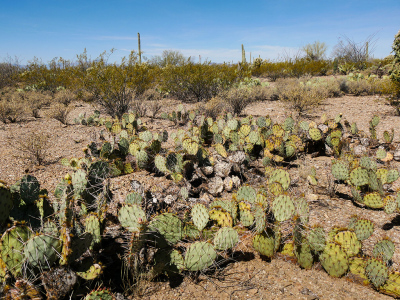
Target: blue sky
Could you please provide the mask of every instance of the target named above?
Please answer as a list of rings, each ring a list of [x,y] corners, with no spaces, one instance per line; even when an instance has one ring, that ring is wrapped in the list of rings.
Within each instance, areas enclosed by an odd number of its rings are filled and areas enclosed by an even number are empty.
[[[24,64],[36,56],[46,62],[55,57],[61,57],[72,60],[86,48],[91,58],[95,58],[104,51],[113,48],[118,49],[111,57],[118,62],[122,56],[127,56],[131,49],[137,50],[137,33],[140,32],[142,49],[145,56],[150,57],[161,54],[164,49],[180,50],[186,56],[201,56],[203,60],[207,58],[213,62],[236,61],[241,60],[241,44],[244,44],[248,61],[250,55],[270,59],[276,59],[286,54],[293,55],[304,45],[318,40],[328,44],[328,55],[337,43],[339,37],[344,35],[357,42],[365,41],[370,34],[376,34],[374,57],[381,58],[389,55],[394,36],[400,28],[400,0],[318,0],[295,0],[211,1],[207,0],[199,1],[188,0],[182,1],[147,1],[119,0],[99,1],[51,0],[0,0],[0,62],[8,56],[17,57]]]

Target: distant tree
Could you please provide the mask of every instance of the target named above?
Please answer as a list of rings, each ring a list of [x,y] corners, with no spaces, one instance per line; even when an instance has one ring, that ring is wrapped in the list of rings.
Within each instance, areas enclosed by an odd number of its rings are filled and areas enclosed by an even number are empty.
[[[307,59],[314,61],[318,61],[324,59],[326,55],[327,45],[323,42],[316,41],[312,44],[308,44],[304,46],[301,50],[305,53]]]
[[[170,66],[175,66],[182,65],[187,59],[180,51],[172,50],[164,50],[161,56],[157,55],[151,58],[149,62],[153,64],[157,65],[161,67]]]
[[[338,59],[341,62],[351,63],[355,64],[357,68],[361,68],[368,60],[374,50],[376,41],[375,37],[376,33],[369,36],[363,41],[358,43],[344,35],[343,37],[339,38],[339,42],[334,48],[333,57]]]

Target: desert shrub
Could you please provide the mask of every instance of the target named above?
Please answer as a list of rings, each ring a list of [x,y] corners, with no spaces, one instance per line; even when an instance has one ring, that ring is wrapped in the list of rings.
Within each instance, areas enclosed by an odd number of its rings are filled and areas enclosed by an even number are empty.
[[[368,61],[370,56],[374,49],[375,39],[374,41],[375,34],[372,34],[363,41],[361,42],[357,42],[351,39],[346,36],[339,38],[338,44],[334,47],[333,56],[338,60],[340,64],[351,64],[355,70],[361,70],[365,69],[371,65]]]
[[[158,114],[162,107],[161,101],[163,97],[162,93],[157,89],[155,88],[149,88],[142,94],[140,98],[146,101],[146,105],[148,109],[151,113],[151,117],[153,118]]]
[[[66,105],[60,103],[56,103],[49,109],[48,113],[48,117],[55,119],[61,122],[62,124],[67,125],[68,123],[68,117],[70,113],[73,109],[73,107],[69,106],[64,106]]]
[[[240,80],[241,72],[238,72],[237,67],[225,64],[219,65],[209,63],[211,62],[197,63],[188,61],[178,66],[169,65],[164,68],[163,69],[160,83],[163,91],[171,95],[176,97],[180,100],[187,102],[198,102],[208,100],[217,95],[221,90],[225,90],[232,86],[236,82]]]
[[[72,62],[65,60],[61,58],[55,58],[47,64],[43,63],[40,59],[35,58],[31,61],[30,61],[21,74],[20,78],[24,82],[25,86],[25,90],[42,90],[49,91],[54,93],[61,87],[67,88],[73,86],[77,79],[74,73],[74,70]]]
[[[316,89],[317,93],[324,95],[328,98],[338,97],[342,96],[343,92],[341,90],[340,85],[340,81],[336,79],[315,78],[311,78],[304,82],[307,85],[311,88]]]
[[[311,61],[318,61],[324,59],[326,54],[327,46],[326,44],[322,42],[317,41],[312,44],[308,44],[304,46],[301,50],[305,53],[305,58]]]
[[[154,76],[152,68],[145,63],[141,64],[138,63],[138,57],[133,50],[128,58],[123,58],[120,64],[108,64],[106,51],[93,63],[91,67],[86,70],[86,74],[83,80],[84,87],[92,95],[92,99],[108,114],[120,118],[124,113],[128,112],[136,96],[139,96],[152,86],[154,81]]]
[[[22,92],[21,95],[25,104],[25,108],[26,110],[32,117],[37,118],[39,117],[39,113],[40,109],[51,104],[53,98],[51,94],[46,92],[36,91],[30,91],[26,92]]]
[[[247,106],[251,103],[255,101],[254,97],[255,93],[253,93],[251,88],[239,87],[235,87],[227,91],[221,92],[218,96],[224,101],[226,105],[228,110],[236,115],[240,115]]]
[[[8,89],[10,90],[3,91],[0,97],[0,120],[4,123],[8,122],[13,123],[20,121],[25,117],[26,109],[25,104],[22,97],[20,93],[12,89]]]
[[[10,145],[20,153],[20,157],[28,160],[32,163],[36,165],[42,165],[46,160],[48,156],[49,148],[50,144],[49,139],[49,135],[41,132],[32,132],[28,134],[21,136],[13,136],[9,138]]]
[[[19,79],[19,75],[22,69],[22,67],[20,66],[17,58],[13,59],[11,57],[7,57],[3,62],[0,62],[0,89],[9,86],[9,87],[14,86],[18,83]]]
[[[223,98],[219,96],[215,96],[208,101],[206,102],[200,102],[197,107],[197,109],[199,113],[208,117],[215,119],[220,115],[228,111],[227,108],[226,103]]]
[[[312,85],[302,82],[296,79],[286,79],[284,80],[278,80],[276,87],[276,92],[280,100],[287,104],[289,108],[297,111],[299,115],[301,115],[310,109],[319,105],[323,99],[327,97],[326,91],[313,88]]]
[[[180,51],[172,50],[164,50],[161,56],[156,55],[150,59],[149,63],[164,68],[162,67],[171,66],[176,66],[184,64],[187,60],[187,59]]]
[[[307,74],[313,76],[326,75],[328,71],[332,69],[333,65],[331,61],[320,59],[322,60],[312,60],[305,58],[297,57],[293,58],[289,58],[289,57],[282,61],[271,61],[265,60],[261,62],[258,58],[253,64],[251,70],[253,76],[257,76],[268,77],[271,81],[275,81],[279,78],[283,78],[294,77],[298,78]]]
[[[68,89],[62,89],[58,91],[54,96],[55,101],[64,105],[67,106],[73,101],[77,99],[77,98],[76,94],[72,91]]]

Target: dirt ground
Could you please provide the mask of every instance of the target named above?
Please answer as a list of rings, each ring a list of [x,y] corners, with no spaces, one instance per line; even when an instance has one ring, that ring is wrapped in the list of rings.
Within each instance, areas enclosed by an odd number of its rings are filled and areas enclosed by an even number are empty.
[[[144,299],[324,299],[389,299],[389,297],[379,293],[369,286],[364,286],[347,277],[338,279],[330,277],[317,263],[312,270],[304,270],[294,263],[278,256],[270,261],[263,260],[256,254],[251,254],[230,265],[218,274],[202,275],[198,278],[184,278],[182,282],[172,285],[168,282],[151,283],[144,287],[142,293]],[[56,184],[70,170],[60,164],[60,158],[83,157],[82,149],[91,141],[97,138],[101,128],[78,125],[63,126],[60,122],[42,117],[15,124],[0,124],[0,179],[10,184],[21,178],[24,174],[29,173],[37,177],[42,187],[54,192]],[[400,218],[395,215],[388,215],[382,211],[371,210],[356,206],[350,200],[334,197],[328,193],[330,181],[329,174],[331,157],[322,156],[314,158],[307,156],[298,160],[299,168],[290,169],[291,176],[305,194],[310,206],[310,225],[321,224],[327,231],[334,226],[346,226],[350,217],[355,214],[372,220],[375,224],[375,233],[363,243],[363,253],[371,254],[373,244],[381,237],[388,236],[396,243],[396,250],[393,260],[393,270],[400,270]],[[377,136],[382,139],[383,130],[395,129],[394,143],[400,143],[400,117],[395,115],[395,111],[383,98],[375,96],[356,97],[352,96],[346,96],[339,98],[327,99],[321,106],[310,112],[306,117],[311,120],[317,119],[325,112],[329,118],[341,113],[351,123],[355,121],[360,129],[368,132],[369,122],[374,114],[378,115],[381,119],[377,129]],[[29,133],[40,131],[49,133],[48,160],[43,166],[34,166],[24,159],[16,149],[17,139],[26,137]],[[156,184],[155,180],[166,180],[154,177],[145,170],[112,179],[112,190],[117,199],[124,199],[125,195],[130,192],[130,183],[132,179],[138,180],[147,189]],[[257,116],[270,116],[274,122],[281,122],[291,112],[279,101],[254,103],[245,109],[245,114]],[[320,188],[314,188],[302,183],[302,169],[312,166],[316,168]],[[150,130],[166,129],[170,131],[175,129],[172,122],[159,119],[152,120],[144,118]],[[73,119],[83,112],[91,113],[94,109],[86,104],[78,104],[71,114],[69,123],[73,125]],[[173,108],[178,103],[173,101],[164,106],[163,111]],[[400,163],[393,161],[390,167],[399,169]],[[346,194],[345,187],[338,186],[337,190]],[[400,179],[393,185],[400,189]]]

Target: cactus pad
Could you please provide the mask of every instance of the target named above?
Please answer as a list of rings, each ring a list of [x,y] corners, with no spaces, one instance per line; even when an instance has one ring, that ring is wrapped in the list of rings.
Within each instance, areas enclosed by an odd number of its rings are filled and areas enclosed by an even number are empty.
[[[239,237],[238,232],[234,229],[230,227],[223,227],[215,234],[214,239],[214,243],[215,249],[220,250],[227,250],[233,248],[237,243],[239,239]]]
[[[202,271],[206,269],[212,265],[217,256],[217,254],[213,246],[206,242],[196,242],[191,244],[187,250],[185,256],[185,265],[187,270],[192,271]]]

